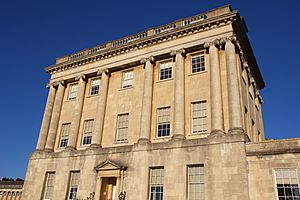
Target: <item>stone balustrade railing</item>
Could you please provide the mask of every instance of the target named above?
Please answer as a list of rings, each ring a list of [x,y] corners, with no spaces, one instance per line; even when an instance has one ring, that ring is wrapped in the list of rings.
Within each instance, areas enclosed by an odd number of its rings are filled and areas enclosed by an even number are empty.
[[[170,31],[183,26],[186,26],[200,22],[208,18],[208,14],[206,13],[187,18],[179,20],[175,22],[148,30],[146,31],[116,40],[91,48],[86,49],[82,51],[66,56],[62,57],[56,59],[56,64],[78,59],[87,55],[92,55],[112,47],[116,47],[119,46],[138,40],[149,37],[149,36],[153,35],[157,35],[165,32]]]

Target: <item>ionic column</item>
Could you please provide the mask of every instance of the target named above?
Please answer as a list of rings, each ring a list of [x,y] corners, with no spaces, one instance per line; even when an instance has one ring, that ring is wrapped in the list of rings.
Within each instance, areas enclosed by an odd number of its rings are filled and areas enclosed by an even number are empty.
[[[229,116],[229,133],[237,133],[242,132],[244,131],[242,127],[242,114],[240,102],[240,98],[238,81],[237,64],[236,57],[235,46],[233,43],[234,37],[230,37],[226,39],[225,48],[226,65],[227,77],[228,96]]]
[[[73,113],[72,120],[71,129],[70,131],[68,144],[67,149],[74,149],[76,148],[76,144],[79,132],[80,122],[81,119],[83,106],[85,93],[86,83],[86,79],[85,75],[81,75],[75,78],[76,82],[78,79],[78,87],[76,99],[75,106]]]
[[[140,136],[138,140],[139,143],[149,142],[150,140],[151,118],[152,101],[153,89],[153,64],[154,58],[152,57],[148,57],[150,58],[143,58],[141,61],[142,64],[145,64],[144,69],[145,69],[144,74],[144,87],[143,91],[142,108],[141,118],[140,131]]]
[[[54,149],[55,139],[56,137],[59,120],[61,110],[63,99],[65,88],[63,80],[58,82],[58,88],[55,97],[54,104],[51,117],[49,131],[47,137],[47,139],[45,149],[51,151],[55,150]]]
[[[54,84],[48,84],[49,90],[47,101],[45,109],[41,127],[38,140],[37,147],[36,145],[36,150],[43,150],[45,147],[46,141],[50,123],[53,106],[55,98],[56,88],[55,90]]]
[[[184,112],[185,112],[184,105],[185,88],[184,87],[185,83],[184,81],[185,71],[185,67],[184,56],[185,50],[183,49],[179,49],[181,50],[175,50],[171,52],[171,56],[175,56],[175,62],[176,60],[175,69],[175,75],[174,106],[174,129],[173,138],[176,139],[184,139],[184,131],[185,133],[184,124],[184,117],[185,119]]]
[[[220,70],[219,55],[219,51],[217,47],[215,46],[219,44],[219,40],[215,40],[215,41],[205,44],[205,47],[209,47],[209,51],[210,71],[210,98],[211,104],[210,102],[211,108],[211,134],[215,134],[219,133],[223,134],[224,132],[223,111],[222,98],[221,79]]]
[[[91,147],[101,147],[102,138],[103,134],[104,121],[105,117],[105,113],[108,90],[109,78],[110,75],[108,69],[104,69],[106,70],[99,71],[98,74],[101,74],[101,80],[100,93],[98,101],[96,114],[95,119],[95,125],[94,132],[92,138],[92,142]]]

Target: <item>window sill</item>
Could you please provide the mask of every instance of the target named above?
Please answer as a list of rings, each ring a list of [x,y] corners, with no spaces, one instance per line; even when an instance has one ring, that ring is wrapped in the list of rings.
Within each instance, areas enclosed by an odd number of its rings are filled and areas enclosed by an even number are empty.
[[[209,135],[209,132],[203,132],[199,133],[189,133],[188,137],[189,136],[193,136],[191,137],[196,136],[205,135]]]
[[[131,86],[130,87],[122,88],[119,89],[119,91],[128,90],[129,89],[133,89],[135,87]]]
[[[114,144],[128,144],[129,143],[127,139],[126,141],[116,141],[112,143]]]
[[[69,99],[65,100],[65,102],[72,102],[77,100],[75,99]]]
[[[167,140],[172,138],[171,134],[170,136],[165,136],[157,137],[157,136],[152,140],[157,140],[155,141],[162,140]]]
[[[204,71],[192,73],[189,73],[188,76],[190,76],[202,74],[207,73],[207,70]]]
[[[161,83],[162,82],[174,80],[173,76],[172,78],[161,80],[157,80],[156,83]]]
[[[89,95],[85,97],[87,98],[91,98],[94,97],[99,96],[99,92],[98,94],[93,95]]]

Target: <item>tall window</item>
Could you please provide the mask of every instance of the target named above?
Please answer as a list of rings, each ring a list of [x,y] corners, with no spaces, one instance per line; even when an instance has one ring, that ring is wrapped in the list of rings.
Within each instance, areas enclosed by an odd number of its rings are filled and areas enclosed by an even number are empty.
[[[118,115],[117,124],[117,128],[116,141],[118,142],[127,141],[128,122],[129,115],[128,113],[126,114],[122,114]]]
[[[164,172],[164,168],[162,167],[160,168],[151,168],[150,171],[150,200],[163,200],[163,186]]]
[[[44,188],[43,196],[43,200],[51,200],[53,196],[53,193],[55,181],[55,172],[47,172],[46,174],[46,178]]]
[[[86,120],[85,122],[84,120],[83,136],[82,145],[87,145],[91,144],[92,136],[93,128],[94,120]]]
[[[191,56],[191,73],[195,73],[205,71],[205,60],[204,53],[198,53],[200,54],[195,54]]]
[[[165,107],[167,108],[159,108],[157,111],[157,137],[162,137],[171,135],[170,134],[170,107]]]
[[[275,169],[276,182],[276,186],[277,190],[278,200],[296,200],[300,199],[299,189],[298,178],[296,169],[290,169],[284,168],[286,169]]]
[[[126,88],[134,86],[133,85],[133,70],[131,70],[123,72],[122,83],[122,88]]]
[[[201,102],[196,102],[191,104],[191,110],[192,128],[192,134],[207,132],[207,102],[205,101],[199,101]]]
[[[95,79],[91,80],[90,90],[89,94],[90,96],[97,95],[99,93],[100,83],[100,78]]]
[[[173,62],[170,61],[166,62],[160,63],[160,67],[159,80],[163,80],[172,78],[172,63]]]
[[[80,177],[80,173],[79,171],[77,172],[71,172],[70,174],[70,178],[68,194],[68,200],[76,200],[76,198],[78,190],[79,183]]]
[[[68,100],[72,100],[76,99],[77,96],[78,84],[74,84],[70,85],[69,89]]]
[[[69,133],[70,129],[71,123],[65,123],[67,124],[62,124],[61,132],[61,136],[60,143],[59,147],[62,148],[66,147],[68,144]]]
[[[205,199],[204,190],[204,166],[202,165],[199,165],[195,166],[188,166],[188,200],[203,200]]]

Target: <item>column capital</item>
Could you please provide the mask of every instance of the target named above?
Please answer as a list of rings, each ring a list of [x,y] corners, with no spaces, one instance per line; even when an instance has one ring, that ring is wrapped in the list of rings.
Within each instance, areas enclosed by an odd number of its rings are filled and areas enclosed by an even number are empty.
[[[205,42],[204,44],[204,48],[208,48],[212,46],[216,46],[216,47],[220,45],[220,39],[216,39],[214,40],[209,42]]]
[[[172,50],[170,54],[171,56],[175,56],[179,54],[183,55],[184,57],[185,53],[185,49],[183,47],[182,49]]]
[[[97,75],[102,75],[104,72],[106,75],[110,75],[110,70],[107,68],[103,68],[105,69],[100,69],[97,71]]]
[[[84,81],[88,80],[87,79],[85,74],[81,74],[75,77],[75,81],[77,81],[81,79]]]
[[[237,40],[235,35],[233,35],[226,37],[222,38],[218,41],[220,41],[220,44],[225,44],[223,43],[229,42],[236,43]]]
[[[152,56],[145,58],[141,58],[140,64],[141,63],[142,64],[146,64],[144,63],[149,62],[153,64],[155,60],[153,56]]]
[[[64,86],[65,85],[65,81],[63,80],[59,80],[54,82],[49,82],[46,87],[48,88],[52,87],[50,86],[56,87],[60,85]]]

